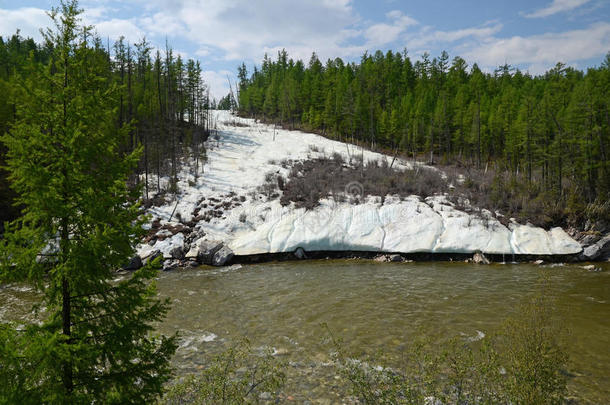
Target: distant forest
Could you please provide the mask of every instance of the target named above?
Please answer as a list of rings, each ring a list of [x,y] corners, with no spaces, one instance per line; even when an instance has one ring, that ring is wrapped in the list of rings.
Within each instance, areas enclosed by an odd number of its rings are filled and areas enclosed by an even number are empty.
[[[543,75],[533,77],[507,64],[490,73],[483,72],[475,63],[471,67],[460,57],[450,58],[446,51],[432,60],[427,53],[414,63],[405,52],[365,53],[359,63],[346,63],[339,58],[322,63],[314,53],[306,66],[302,60],[293,61],[284,49],[273,61],[266,54],[262,64],[249,75],[244,64],[239,67],[239,110],[242,115],[280,124],[286,127],[315,131],[329,137],[424,160],[429,163],[451,164],[483,170],[492,169],[502,174],[505,180],[498,186],[520,188],[524,198],[539,198],[562,207],[559,214],[566,214],[564,209],[583,210],[590,204],[605,205],[610,195],[610,52],[599,68],[589,68],[586,73],[559,63]]]
[[[148,180],[148,173],[168,176],[175,182],[181,156],[186,152],[199,154],[210,126],[208,110],[211,105],[207,85],[203,82],[199,62],[191,59],[184,61],[180,55],[176,56],[168,45],[163,53],[154,49],[145,39],[133,45],[128,44],[122,37],[113,44],[102,42],[100,38],[93,36],[79,39],[87,42],[93,51],[87,63],[97,64],[97,71],[110,78],[109,86],[120,86],[120,96],[116,103],[116,127],[131,123],[130,131],[124,142],[124,152],[129,152],[139,147],[143,149],[142,158],[138,170]],[[19,113],[16,108],[13,95],[17,87],[36,72],[41,72],[53,67],[51,43],[38,44],[31,38],[25,39],[17,33],[8,39],[0,38],[0,125],[0,134],[10,131],[12,124]],[[0,169],[0,232],[2,222],[15,218],[20,208],[14,206],[15,197],[10,188],[6,172]],[[145,197],[149,197],[149,192],[159,191],[161,185],[147,180],[144,189]],[[5,149],[0,142],[0,167],[4,165]],[[134,182],[139,182],[139,176],[134,176]],[[48,141],[52,142],[51,132]]]

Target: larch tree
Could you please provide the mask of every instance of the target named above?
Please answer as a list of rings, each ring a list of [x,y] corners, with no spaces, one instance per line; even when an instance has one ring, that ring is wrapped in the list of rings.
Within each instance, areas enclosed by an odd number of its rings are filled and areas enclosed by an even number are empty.
[[[28,282],[40,292],[43,301],[36,307],[38,322],[0,325],[0,403],[148,403],[160,394],[163,384],[171,377],[170,358],[176,348],[175,337],[154,336],[154,324],[162,319],[170,307],[167,300],[158,300],[152,279],[156,271],[149,265],[116,283],[114,272],[128,261],[142,232],[142,223],[134,197],[140,190],[130,191],[125,182],[139,160],[140,148],[129,154],[121,151],[131,127],[126,123],[117,124],[120,88],[107,77],[96,61],[94,48],[89,46],[89,28],[80,24],[77,0],[72,0],[49,12],[55,27],[44,32],[45,41],[52,51],[47,64],[31,64],[29,73],[15,82],[16,119],[2,140],[7,149],[7,166],[23,215],[10,224],[0,246],[0,282]]]

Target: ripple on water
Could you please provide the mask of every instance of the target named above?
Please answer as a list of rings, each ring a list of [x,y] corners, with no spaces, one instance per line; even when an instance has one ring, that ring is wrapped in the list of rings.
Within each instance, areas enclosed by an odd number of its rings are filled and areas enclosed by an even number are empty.
[[[200,334],[196,334],[195,332],[185,331],[181,331],[182,335],[179,342],[178,350],[183,350],[198,351],[200,347],[203,343],[207,343],[212,342],[216,340],[218,336],[211,332],[204,332]]]
[[[398,265],[375,264],[365,261],[306,261],[216,268],[181,269],[158,274],[159,295],[172,298],[172,307],[167,318],[159,327],[159,332],[170,335],[178,331],[181,337],[174,361],[180,375],[197,371],[219,353],[247,336],[252,347],[276,348],[277,357],[296,366],[287,368],[288,380],[285,392],[294,396],[296,403],[332,398],[332,402],[343,403],[346,395],[344,383],[335,379],[337,371],[332,362],[333,345],[330,333],[337,339],[342,339],[345,350],[362,359],[382,353],[389,359],[399,359],[411,338],[422,333],[449,338],[462,335],[463,340],[480,340],[497,328],[506,316],[514,313],[518,303],[536,292],[542,274],[550,280],[549,292],[557,299],[557,308],[562,315],[562,323],[570,332],[569,348],[574,376],[569,379],[570,392],[592,403],[605,403],[610,396],[610,327],[607,303],[610,299],[610,265],[596,264],[604,271],[594,272],[569,264],[550,269],[528,264],[479,266],[462,263],[406,263]],[[20,286],[0,287],[0,318],[23,323],[33,319],[30,307],[38,299],[36,292]],[[377,365],[387,365],[382,362],[371,362]]]
[[[449,338],[465,333],[462,337],[465,341],[480,341],[514,311],[518,303],[536,292],[541,275],[546,273],[551,281],[551,293],[558,298],[558,307],[565,315],[564,323],[571,331],[571,353],[578,370],[587,376],[570,379],[570,390],[582,396],[597,399],[610,396],[610,356],[608,351],[610,328],[606,321],[608,314],[601,302],[610,299],[610,290],[605,278],[608,272],[592,273],[569,264],[548,268],[527,264],[505,264],[501,266],[475,266],[463,263],[414,263],[395,265],[372,264],[365,261],[311,261],[307,262],[272,263],[223,269],[199,269],[195,271],[182,271],[180,275],[164,274],[158,285],[164,295],[181,299],[169,315],[167,333],[183,325],[190,329],[194,323],[204,330],[212,330],[224,337],[187,360],[176,358],[177,363],[204,362],[203,357],[217,353],[245,336],[254,347],[272,347],[287,352],[280,357],[301,367],[291,367],[287,391],[299,401],[314,401],[318,398],[342,398],[332,382],[336,371],[333,367],[322,367],[333,348],[327,339],[329,331],[320,325],[325,323],[335,336],[343,340],[345,348],[362,356],[375,355],[381,351],[390,359],[400,357],[405,345],[415,334],[424,332]]]

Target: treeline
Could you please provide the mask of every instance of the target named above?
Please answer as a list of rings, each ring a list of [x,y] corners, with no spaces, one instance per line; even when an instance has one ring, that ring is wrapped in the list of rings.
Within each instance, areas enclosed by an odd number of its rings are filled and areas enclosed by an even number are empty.
[[[209,129],[208,110],[210,106],[208,89],[202,78],[200,62],[190,59],[185,61],[180,55],[176,56],[167,44],[164,52],[155,49],[144,39],[132,46],[122,37],[112,45],[87,31],[84,35],[78,40],[87,43],[92,52],[88,56],[88,62],[96,65],[109,86],[119,86],[119,98],[116,104],[116,125],[118,129],[124,124],[129,124],[130,129],[123,143],[123,150],[126,154],[140,147],[144,150],[137,171],[145,179],[144,192],[146,198],[161,189],[160,176],[170,176],[170,185],[175,185],[181,157],[185,152],[199,154]],[[39,44],[30,38],[23,38],[18,32],[7,39],[0,38],[0,134],[9,131],[18,113],[14,99],[15,88],[22,79],[26,80],[52,62],[54,44],[47,42]],[[0,169],[0,224],[18,215],[17,208],[12,206],[14,198],[5,172]],[[0,166],[4,166],[5,150],[0,148]],[[149,173],[154,174],[155,181],[149,180]],[[133,181],[139,181],[140,176],[134,176]]]
[[[428,53],[414,63],[405,52],[365,53],[359,63],[346,63],[339,58],[322,63],[314,53],[306,66],[302,61],[290,59],[284,49],[274,62],[266,54],[262,64],[249,75],[244,64],[238,68],[240,114],[280,123],[285,126],[319,132],[324,135],[388,150],[404,155],[424,157],[427,162],[452,163],[485,169],[489,166],[547,194],[557,202],[576,197],[584,204],[608,199],[610,187],[610,52],[600,68],[591,68],[584,73],[560,63],[543,75],[534,77],[508,65],[501,66],[492,73],[485,73],[475,64],[471,67],[460,57],[450,58],[446,52],[431,60]]]

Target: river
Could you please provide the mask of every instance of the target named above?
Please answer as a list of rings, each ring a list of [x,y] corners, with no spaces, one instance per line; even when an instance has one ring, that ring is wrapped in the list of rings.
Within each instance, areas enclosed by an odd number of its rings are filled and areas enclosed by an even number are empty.
[[[438,336],[478,339],[498,327],[523,299],[536,293],[541,275],[546,274],[550,282],[550,294],[557,298],[557,307],[568,333],[570,364],[569,391],[581,403],[609,403],[610,396],[610,266],[597,264],[605,271],[590,271],[578,265],[493,264],[489,266],[446,262],[382,263],[360,260],[328,260],[242,265],[220,268],[182,269],[159,274],[158,281],[159,294],[173,298],[173,307],[164,323],[159,328],[164,334],[180,330],[181,343],[174,359],[178,375],[195,372],[213,356],[233,344],[241,337],[248,337],[253,347],[272,347],[288,364],[288,380],[284,392],[298,402],[339,403],[346,392],[336,375],[337,371],[330,362],[329,331],[321,325],[326,323],[334,335],[342,339],[346,348],[353,352],[373,355],[380,351],[391,356],[398,355],[404,343],[416,333],[428,333]],[[7,318],[19,313],[25,314],[34,294],[26,288],[13,286],[0,290],[0,318]]]

